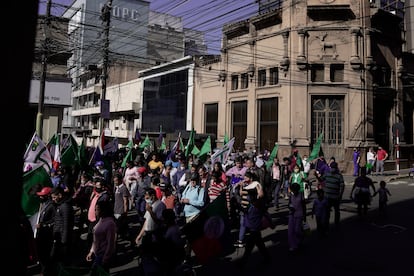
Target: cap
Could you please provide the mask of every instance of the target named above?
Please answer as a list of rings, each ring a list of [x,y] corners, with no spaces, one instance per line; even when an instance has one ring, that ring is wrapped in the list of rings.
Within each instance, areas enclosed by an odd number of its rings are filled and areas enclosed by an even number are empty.
[[[51,193],[52,189],[51,187],[43,187],[41,191],[36,193],[38,196],[42,196],[49,195]]]
[[[95,164],[96,167],[100,166],[104,166],[104,162],[102,161],[97,161]]]
[[[138,169],[138,173],[141,174],[141,175],[146,173],[146,168],[144,167],[139,167]]]

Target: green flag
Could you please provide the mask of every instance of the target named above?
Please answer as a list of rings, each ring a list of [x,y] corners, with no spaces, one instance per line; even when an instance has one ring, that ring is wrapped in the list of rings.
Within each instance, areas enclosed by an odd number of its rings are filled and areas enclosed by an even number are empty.
[[[211,153],[211,139],[209,135],[208,137],[204,143],[198,155],[199,159],[200,158],[204,156],[206,156],[206,155]]]
[[[63,151],[61,158],[61,163],[62,165],[71,166],[79,163],[79,151],[78,147],[79,147],[73,135],[69,135],[68,141],[68,145]]]
[[[162,151],[166,150],[166,145],[164,137],[163,136],[161,144],[159,148],[159,151]]]
[[[50,176],[43,166],[40,166],[35,169],[29,171],[23,175],[23,189],[21,201],[22,206],[23,210],[27,216],[31,216],[37,212],[40,204],[39,198],[36,194],[41,188],[47,186],[52,187]]]
[[[323,132],[321,132],[316,142],[313,147],[312,152],[311,152],[309,157],[308,160],[311,161],[319,157],[319,153],[321,149],[321,145],[323,137]]]
[[[188,157],[192,152],[193,146],[194,148],[195,140],[195,132],[193,128],[190,133],[189,139],[188,140],[187,145],[185,149],[185,156]]]
[[[224,145],[228,143],[229,141],[229,135],[228,137],[227,133],[226,131],[224,138],[224,142],[223,140],[224,144]]]
[[[273,159],[277,156],[278,150],[278,145],[276,142],[269,157],[268,161],[266,163],[266,168],[268,169],[272,166],[273,162]]]
[[[146,137],[143,142],[139,145],[139,149],[145,149],[145,147],[151,147],[151,143],[149,138],[147,134]],[[132,148],[131,146],[130,148]]]
[[[195,155],[193,156],[198,156],[200,152],[200,151],[196,145],[194,145],[193,150],[192,148],[191,154]]]
[[[127,161],[132,161],[132,155],[133,141],[131,140],[130,139],[126,147],[127,148],[129,149],[126,155],[123,160],[122,164],[121,165],[122,168],[125,168],[127,163],[129,162]]]

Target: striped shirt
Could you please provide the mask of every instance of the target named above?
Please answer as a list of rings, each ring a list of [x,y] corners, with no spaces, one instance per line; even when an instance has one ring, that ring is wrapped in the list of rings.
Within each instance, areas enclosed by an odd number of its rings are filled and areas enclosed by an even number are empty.
[[[325,182],[324,190],[325,194],[325,197],[329,199],[341,199],[343,191],[345,186],[344,181],[342,174],[334,172],[327,172],[321,177]]]

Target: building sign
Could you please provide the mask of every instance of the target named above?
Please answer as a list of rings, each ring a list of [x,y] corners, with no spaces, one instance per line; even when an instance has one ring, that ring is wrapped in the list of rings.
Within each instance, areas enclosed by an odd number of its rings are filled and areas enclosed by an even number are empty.
[[[71,82],[60,82],[46,81],[45,87],[44,98],[44,105],[71,106]],[[39,102],[40,86],[40,80],[32,80],[31,83],[29,99],[29,103],[33,104],[37,104]]]
[[[101,99],[100,101],[101,113],[101,118],[106,119],[110,119],[110,101],[105,99]]]

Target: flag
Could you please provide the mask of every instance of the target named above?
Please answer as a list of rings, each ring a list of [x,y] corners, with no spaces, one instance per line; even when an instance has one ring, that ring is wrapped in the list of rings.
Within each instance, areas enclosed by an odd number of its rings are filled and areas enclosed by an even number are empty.
[[[164,137],[162,137],[162,141],[160,147],[159,146],[159,151],[163,151],[166,150],[166,146]]]
[[[297,152],[296,159],[296,163],[299,167],[302,171],[303,169],[303,165],[301,156],[299,152]]]
[[[22,209],[28,217],[32,216],[38,211],[40,203],[39,198],[36,194],[36,192],[40,191],[43,187],[47,186],[52,187],[51,179],[49,174],[43,166],[38,166],[38,167],[28,172],[24,173],[23,178],[23,188],[21,200]]]
[[[139,149],[145,149],[147,147],[151,147],[151,142],[147,134],[146,137],[143,142],[139,145]],[[131,146],[130,148],[132,148]]]
[[[44,166],[48,174],[52,166],[52,158],[50,153],[46,145],[36,132],[35,132],[28,146],[24,155],[24,170],[29,167],[32,169],[34,169],[40,166]]]
[[[70,166],[75,165],[79,163],[79,155],[78,157],[79,151],[79,147],[75,139],[72,134],[70,134],[67,141],[65,150],[63,149],[61,157],[61,164],[66,166]]]
[[[194,145],[192,150],[191,153],[192,155],[197,156],[199,155],[200,151],[196,145]]]
[[[209,135],[208,137],[204,143],[198,155],[199,158],[205,157],[206,155],[211,153],[211,139]]]
[[[60,138],[58,133],[55,133],[48,142],[47,147],[51,155],[52,159],[52,166],[56,171],[59,167],[61,162],[60,149]]]
[[[229,156],[233,149],[234,141],[235,141],[235,137],[234,136],[231,140],[220,149],[214,153],[211,157],[211,162],[213,166],[215,162],[220,162],[223,164],[225,164],[226,163]]]
[[[118,150],[119,145],[117,136],[115,138],[104,146],[103,151],[104,155],[106,155],[112,153],[116,153]]]
[[[319,157],[319,154],[321,150],[321,145],[323,137],[323,132],[321,132],[316,142],[313,146],[313,148],[309,156],[308,160],[311,161]]]
[[[268,161],[266,163],[266,168],[268,169],[272,166],[273,162],[273,159],[277,156],[278,150],[278,145],[276,142],[269,157]]]
[[[183,231],[191,245],[197,259],[200,264],[205,264],[214,258],[229,253],[233,246],[232,243],[230,224],[228,221],[228,211],[225,193],[221,193],[217,198],[210,203],[190,222],[184,225]]]
[[[170,152],[170,154],[168,155],[166,160],[171,160],[174,155],[178,152],[180,151],[180,146],[182,145],[181,134],[180,132],[178,136],[178,137]]]
[[[78,148],[78,158],[80,167],[84,169],[88,164],[87,153],[85,145],[85,139],[83,136],[81,143]]]
[[[141,137],[140,132],[138,128],[137,127],[135,133],[134,138],[134,142],[135,144],[139,144],[142,138]]]
[[[121,163],[121,168],[125,168],[127,163],[133,159],[132,154],[133,142],[134,141],[130,140],[126,147],[128,149],[129,149],[126,155],[123,160],[122,165]],[[148,136],[147,137],[148,139]]]
[[[98,148],[100,151],[101,155],[104,155],[105,142],[105,138],[104,131],[102,131],[100,138],[98,142]]]
[[[193,128],[190,133],[186,148],[185,149],[185,156],[187,157],[191,154],[195,144],[195,132]]]
[[[227,134],[227,133],[226,131],[224,138],[224,142],[223,140],[224,144],[224,145],[228,143],[229,142],[229,138]]]
[[[101,153],[101,149],[100,151],[99,147],[95,147],[95,148],[92,154],[91,158],[89,162],[89,165],[93,165],[97,162],[99,161],[103,161],[103,155]]]

